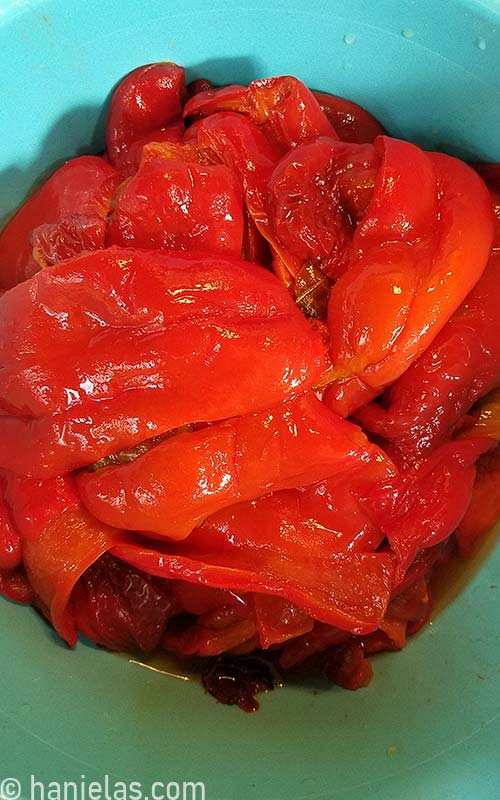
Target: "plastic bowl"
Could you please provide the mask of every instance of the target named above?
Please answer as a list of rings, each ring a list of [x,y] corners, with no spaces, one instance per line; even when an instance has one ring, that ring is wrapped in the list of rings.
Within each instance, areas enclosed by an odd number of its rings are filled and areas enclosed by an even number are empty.
[[[172,783],[164,798],[191,797],[182,781],[205,781],[207,800],[353,800],[360,798],[447,800],[459,798],[486,800],[500,796],[500,552],[492,547],[452,589],[455,596],[403,653],[376,657],[374,679],[369,687],[353,694],[318,681],[294,684],[263,697],[259,713],[251,716],[217,704],[194,682],[183,682],[145,669],[83,643],[70,652],[34,612],[0,601],[0,779],[10,774],[22,782],[21,797],[30,796],[30,773],[39,781],[77,780],[140,781],[151,800],[151,782]],[[36,180],[64,158],[103,147],[104,102],[116,81],[134,66],[156,60],[174,60],[189,67],[191,75],[204,75],[217,82],[242,81],[273,74],[294,73],[311,86],[336,92],[363,103],[381,119],[391,133],[466,156],[500,161],[500,5],[495,2],[432,0],[341,0],[284,0],[269,11],[268,0],[237,2],[190,0],[178,5],[166,0],[85,0],[0,0],[0,46],[2,74],[0,217],[12,211]],[[10,788],[0,783],[0,795],[15,800]]]

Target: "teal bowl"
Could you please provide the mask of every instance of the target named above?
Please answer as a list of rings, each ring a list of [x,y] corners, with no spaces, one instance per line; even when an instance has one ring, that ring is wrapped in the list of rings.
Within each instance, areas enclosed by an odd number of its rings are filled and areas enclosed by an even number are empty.
[[[178,800],[203,795],[188,782],[204,782],[206,800],[389,800],[492,800],[500,795],[500,554],[492,540],[465,571],[455,570],[432,621],[400,654],[377,656],[371,686],[353,694],[317,680],[297,682],[262,697],[261,710],[253,716],[215,703],[197,683],[174,679],[83,643],[70,652],[34,612],[0,600],[0,796],[8,800],[33,796],[53,800],[63,795],[46,795],[53,781],[100,781],[110,800],[139,800],[138,795],[117,795],[117,781],[142,783],[142,800]],[[500,3],[483,0],[283,0],[269,8],[268,0],[187,0],[175,4],[168,0],[0,0],[1,109],[0,114],[0,218],[7,217],[32,186],[62,160],[78,153],[96,151],[103,147],[104,105],[118,79],[136,65],[157,60],[174,60],[188,67],[191,76],[204,75],[216,82],[243,82],[271,74],[294,73],[311,86],[339,93],[366,105],[393,134],[467,157],[500,161]],[[77,800],[98,800],[98,796],[80,793]],[[21,784],[1,782],[10,776]]]

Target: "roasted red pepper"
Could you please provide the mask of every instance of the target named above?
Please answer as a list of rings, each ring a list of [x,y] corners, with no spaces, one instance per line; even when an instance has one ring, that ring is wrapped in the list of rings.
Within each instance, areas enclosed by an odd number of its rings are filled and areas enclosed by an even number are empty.
[[[220,162],[228,167],[239,181],[244,194],[246,211],[249,217],[247,228],[246,245],[248,249],[248,232],[258,244],[257,258],[253,247],[247,257],[258,263],[262,263],[258,253],[266,252],[266,241],[270,247],[275,269],[287,287],[290,282],[288,276],[295,275],[301,265],[283,249],[272,228],[269,213],[268,190],[268,182],[281,154],[280,149],[266,138],[265,134],[250,120],[236,113],[225,112],[213,114],[193,125],[195,146],[198,159]],[[265,265],[268,258],[264,255]],[[278,267],[283,264],[282,270]]]
[[[220,252],[240,257],[242,252],[243,226],[242,196],[239,184],[228,169],[222,165],[203,165],[162,158],[151,159],[149,155],[135,175],[119,192],[115,201],[107,232],[107,244],[127,247]]]
[[[183,103],[186,97],[185,73],[183,68],[169,62],[163,62],[142,66],[132,71],[121,81],[113,93],[107,119],[107,152],[111,162],[125,176],[131,174],[137,166],[142,145],[149,141],[158,141],[164,139],[179,138],[178,133],[172,137],[172,130],[168,128],[181,120]],[[173,130],[182,131],[182,127]]]
[[[295,276],[304,263],[316,263],[329,277],[337,279],[349,265],[352,230],[364,215],[371,198],[380,160],[373,146],[344,143],[321,137],[313,142],[296,147],[277,164],[268,182],[268,214],[271,221],[271,229],[286,255],[286,261]]]
[[[380,403],[372,403],[360,411],[357,417],[364,427],[390,442],[392,450],[406,460],[412,460],[433,449],[463,423],[465,415],[476,401],[500,383],[500,317],[498,313],[498,298],[500,290],[500,251],[493,250],[484,273],[461,307],[454,314],[429,347],[388,390]]]
[[[173,578],[236,591],[249,591],[280,596],[297,605],[314,618],[359,634],[367,633],[378,628],[387,606],[393,567],[391,554],[367,553],[332,553],[328,547],[309,550],[306,544],[293,542],[293,528],[287,528],[292,541],[290,545],[285,541],[284,521],[281,517],[270,520],[257,542],[255,538],[255,527],[248,527],[248,521],[254,522],[258,517],[244,516],[237,511],[227,516],[218,515],[211,523],[210,534],[211,545],[207,550],[206,537],[201,545],[195,536],[178,545],[159,544],[154,547],[138,544],[119,544],[111,551],[114,555],[144,572],[164,578]],[[238,536],[235,544],[228,542],[233,533]]]
[[[26,201],[0,234],[0,287],[9,288],[31,276],[44,267],[88,249],[97,249],[104,246],[106,220],[119,179],[116,170],[101,158],[90,156],[83,156],[69,161],[61,167]]]
[[[146,652],[163,648],[179,654],[218,658],[205,674],[204,685],[226,700],[254,710],[256,705],[235,656],[278,647],[281,664],[288,668],[313,656],[334,682],[352,689],[368,684],[372,672],[367,655],[401,648],[428,618],[433,604],[429,585],[434,567],[449,556],[456,540],[465,553],[500,514],[499,390],[476,402],[500,383],[500,346],[495,304],[500,277],[500,198],[464,163],[388,137],[367,111],[341,98],[315,93],[288,75],[219,89],[204,81],[185,86],[184,69],[165,62],[142,67],[125,77],[113,94],[108,117],[107,155],[74,159],[55,173],[20,210],[0,236],[0,594],[37,606],[71,646],[79,632],[108,649]],[[272,677],[254,669],[250,690],[269,687]],[[493,189],[498,189],[498,168],[478,168]],[[372,443],[358,424],[341,418],[352,415],[375,435]],[[230,652],[229,673],[222,675],[225,654]]]
[[[381,482],[379,486],[367,494],[367,503],[374,515],[374,519],[384,532],[391,548],[398,558],[397,582],[404,575],[421,549],[431,547],[443,541],[453,533],[462,519],[469,505],[476,473],[475,463],[480,455],[492,447],[493,443],[485,439],[471,439],[443,444],[429,458],[419,461],[394,478]]]
[[[373,196],[366,215],[354,233],[352,265],[333,287],[329,303],[329,319],[334,384],[330,388],[325,401],[337,412],[347,416],[378,394],[401,375],[428,346],[479,279],[487,263],[493,236],[493,217],[487,190],[473,170],[458,160],[441,154],[425,153],[414,145],[382,136],[375,144],[382,157]]]
[[[266,493],[301,486],[307,486],[338,473],[345,475],[359,470],[359,464],[380,466],[386,461],[380,449],[369,443],[360,429],[328,411],[311,393],[265,412],[219,422],[202,430],[180,434],[160,443],[131,463],[79,474],[78,483],[81,498],[88,510],[107,524],[132,530],[145,531],[174,540],[184,538],[206,518],[220,509],[241,501],[252,500]]]
[[[91,517],[79,504],[75,497],[71,480],[66,478],[65,487],[67,491],[67,507],[61,512],[61,498],[64,487],[59,487],[59,499],[52,505],[51,481],[46,485],[45,502],[41,517],[39,497],[33,499],[31,515],[41,519],[37,537],[23,540],[23,561],[36,604],[51,622],[58,633],[71,647],[76,644],[77,632],[74,620],[68,608],[73,588],[80,577],[99,557],[116,544],[126,540],[126,536],[121,532],[103,525]]]
[[[318,136],[326,136],[337,139],[336,132],[311,91],[295,77],[283,76],[253,81],[248,87],[233,85],[196,94],[184,106],[184,117],[213,114],[218,111],[232,111],[245,114],[256,124],[260,126],[267,137],[283,150],[288,149]]]
[[[3,371],[0,405],[9,416],[0,416],[0,463],[19,473],[47,477],[93,461],[188,422],[219,419],[269,407],[317,381],[324,366],[324,347],[321,336],[301,315],[289,295],[270,273],[248,263],[206,255],[173,254],[112,248],[58,265],[15,288],[0,299],[0,332],[9,331],[0,343],[0,361]]]

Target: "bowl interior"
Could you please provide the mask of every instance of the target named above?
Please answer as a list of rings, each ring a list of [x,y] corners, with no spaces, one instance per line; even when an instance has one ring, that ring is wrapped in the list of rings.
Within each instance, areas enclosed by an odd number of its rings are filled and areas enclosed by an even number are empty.
[[[500,587],[500,553],[490,540],[467,573],[454,578],[454,603],[444,603],[432,622],[402,653],[375,658],[375,678],[368,688],[352,694],[315,680],[292,684],[262,698],[260,713],[251,716],[216,704],[196,683],[177,680],[82,643],[71,653],[35,613],[0,601],[0,711],[2,766],[27,783],[30,772],[44,781],[87,778],[142,781],[145,788],[153,781],[205,781],[207,800],[289,800],[353,799],[364,797],[368,788],[373,798],[492,798],[500,786],[498,742],[500,735],[500,636],[498,622]],[[155,60],[173,60],[216,82],[243,82],[270,74],[294,73],[310,85],[353,98],[375,113],[392,134],[469,157],[500,161],[500,21],[493,2],[469,2],[338,0],[289,0],[270,10],[264,0],[244,2],[187,0],[183,5],[157,0],[142,4],[131,0],[72,2],[57,0],[0,0],[0,39],[2,67],[0,218],[7,217],[32,185],[66,157],[103,148],[104,104],[113,85],[132,67]]]

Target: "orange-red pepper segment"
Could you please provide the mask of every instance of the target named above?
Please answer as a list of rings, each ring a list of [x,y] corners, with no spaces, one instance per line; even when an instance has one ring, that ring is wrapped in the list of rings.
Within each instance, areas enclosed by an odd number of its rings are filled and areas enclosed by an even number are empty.
[[[36,598],[36,603],[51,622],[58,634],[72,647],[76,644],[77,632],[73,618],[68,609],[71,594],[76,583],[86,570],[103,554],[126,538],[123,532],[108,527],[92,518],[89,513],[77,505],[73,505],[55,517],[40,533],[37,539],[26,540],[23,544],[23,560],[29,581]]]
[[[221,419],[266,408],[316,383],[324,367],[325,350],[321,335],[301,316],[292,299],[272,274],[254,265],[206,254],[196,255],[112,248],[67,262],[37,276],[0,298],[0,361],[3,371],[0,404],[6,414],[0,416],[0,464],[20,474],[42,477],[59,474],[191,421]]]
[[[268,181],[268,213],[270,230],[280,245],[280,251],[286,253],[285,260],[296,270],[305,263],[315,263],[332,279],[340,277],[349,265],[353,227],[363,218],[372,196],[374,184],[380,164],[380,159],[373,145],[348,144],[323,137],[319,137],[311,142],[296,147],[279,161]]]
[[[380,448],[369,443],[360,429],[328,411],[312,393],[265,412],[231,419],[198,431],[180,434],[162,442],[129,464],[108,467],[93,473],[80,472],[77,481],[82,501],[91,513],[107,524],[132,530],[143,531],[174,540],[183,539],[206,518],[220,509],[241,501],[252,500],[270,492],[313,484],[338,473],[347,474],[359,471],[361,463],[367,472],[372,461],[381,474],[392,468]]]
[[[335,383],[330,389],[328,405],[345,417],[374,397],[401,375],[428,346],[479,279],[486,265],[493,238],[493,217],[488,193],[480,178],[464,163],[443,154],[425,153],[414,145],[381,136],[375,143],[383,159],[367,214],[354,234],[352,264],[332,289],[329,304],[329,322]]]
[[[498,312],[498,298],[500,291],[500,251],[493,250],[486,268],[475,287],[428,348],[387,391],[381,404],[374,402],[359,411],[357,418],[366,429],[375,433],[391,444],[391,450],[407,461],[418,458],[433,449],[462,424],[467,413],[478,399],[500,383],[500,316]],[[474,428],[469,432],[474,436],[491,434],[487,422],[493,419],[492,408],[484,409]]]
[[[477,472],[470,503],[458,527],[456,534],[460,552],[464,556],[470,556],[473,552],[478,540],[490,531],[500,518],[500,446],[484,454],[477,463]]]
[[[195,547],[189,548],[187,540],[184,546],[178,545],[171,550],[159,544],[155,549],[139,544],[119,544],[111,551],[115,556],[145,572],[159,577],[180,579],[208,586],[255,592],[280,596],[295,604],[312,617],[358,634],[367,633],[377,629],[383,617],[388,600],[393,564],[392,555],[375,553],[365,554],[356,553],[328,555],[307,555],[305,562],[299,563],[273,551],[274,543],[270,543],[270,549],[245,549],[228,552],[217,552],[218,541],[225,536],[214,531],[213,550],[209,553],[197,551]]]

